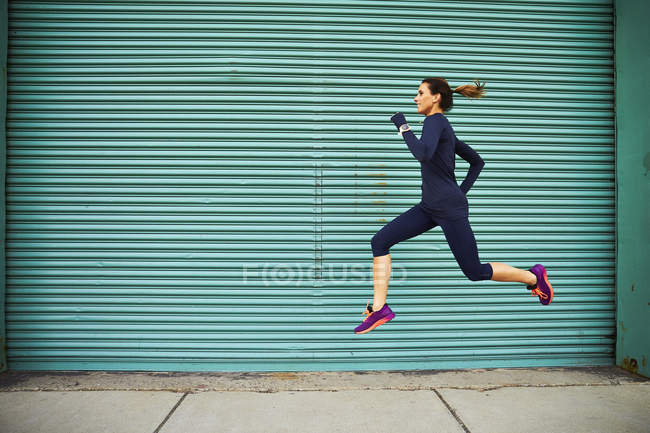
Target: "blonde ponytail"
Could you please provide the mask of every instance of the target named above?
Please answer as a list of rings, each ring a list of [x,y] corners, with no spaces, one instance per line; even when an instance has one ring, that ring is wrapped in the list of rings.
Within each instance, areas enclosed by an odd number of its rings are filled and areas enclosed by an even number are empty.
[[[453,93],[459,93],[463,95],[468,98],[473,98],[477,99],[483,97],[486,92],[484,88],[485,86],[485,82],[481,84],[478,79],[474,79],[474,85],[463,85],[458,87],[453,90]]]

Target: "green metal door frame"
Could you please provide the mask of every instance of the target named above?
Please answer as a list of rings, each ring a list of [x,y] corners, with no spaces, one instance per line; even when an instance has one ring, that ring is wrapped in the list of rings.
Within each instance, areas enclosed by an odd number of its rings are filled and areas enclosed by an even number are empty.
[[[0,248],[0,372],[7,370],[6,345],[5,314],[5,300],[6,268],[5,264],[6,214],[5,204],[6,200],[6,136],[7,78],[8,18],[8,4],[7,0],[0,0],[0,72],[1,76],[0,81],[0,192],[1,196],[0,205],[0,232],[2,248]]]
[[[647,86],[647,72],[650,68],[650,51],[646,43],[650,40],[650,30],[645,21],[650,14],[650,3],[644,0],[616,0],[616,30],[615,39],[616,61],[616,122],[617,136],[616,143],[617,164],[617,267],[616,271],[617,303],[617,332],[616,365],[650,378],[650,285],[648,277],[650,250],[650,166],[650,93]]]

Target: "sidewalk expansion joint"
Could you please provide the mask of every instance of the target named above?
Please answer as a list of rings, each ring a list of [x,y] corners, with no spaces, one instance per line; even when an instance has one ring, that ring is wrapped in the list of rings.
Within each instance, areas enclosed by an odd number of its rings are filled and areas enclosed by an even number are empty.
[[[471,433],[470,431],[460,417],[452,407],[450,406],[439,392],[438,390],[434,389],[433,390],[433,391],[438,397],[446,407],[451,414],[456,420],[465,433]]]
[[[189,393],[190,392],[185,392],[183,395],[175,405],[170,411],[165,418],[156,429],[153,433],[159,433],[159,432],[166,422],[167,422],[174,412],[180,405]]]

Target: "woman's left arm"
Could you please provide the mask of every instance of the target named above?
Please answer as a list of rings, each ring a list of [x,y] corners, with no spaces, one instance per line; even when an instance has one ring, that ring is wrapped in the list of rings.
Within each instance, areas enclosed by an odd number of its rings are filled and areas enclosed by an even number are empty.
[[[421,137],[419,140],[411,130],[402,133],[403,138],[412,153],[418,161],[423,162],[427,161],[433,156],[438,145],[442,130],[442,125],[437,121],[436,117],[427,117],[424,121]],[[397,113],[390,118],[397,128],[406,123],[406,119],[402,113]]]

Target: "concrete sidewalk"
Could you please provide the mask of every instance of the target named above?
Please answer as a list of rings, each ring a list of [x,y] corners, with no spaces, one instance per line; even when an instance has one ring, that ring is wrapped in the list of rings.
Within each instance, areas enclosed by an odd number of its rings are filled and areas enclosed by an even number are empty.
[[[0,375],[0,431],[4,433],[30,432],[64,433],[129,432],[193,433],[214,432],[360,432],[518,432],[641,432],[650,433],[650,381],[615,367],[601,368],[557,368],[376,372],[264,373],[66,372],[8,372]]]

